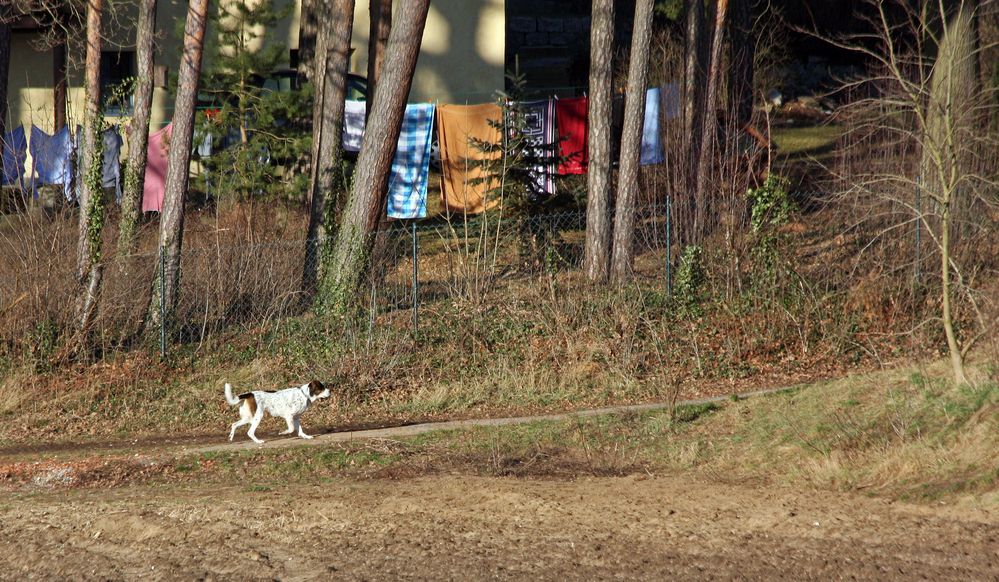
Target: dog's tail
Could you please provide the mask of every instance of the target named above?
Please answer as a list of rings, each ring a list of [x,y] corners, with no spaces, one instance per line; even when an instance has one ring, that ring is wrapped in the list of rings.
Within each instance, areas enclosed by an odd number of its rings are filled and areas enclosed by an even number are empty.
[[[234,406],[239,404],[241,400],[237,397],[233,395],[230,383],[226,383],[224,388],[224,392],[226,401],[229,405]]]

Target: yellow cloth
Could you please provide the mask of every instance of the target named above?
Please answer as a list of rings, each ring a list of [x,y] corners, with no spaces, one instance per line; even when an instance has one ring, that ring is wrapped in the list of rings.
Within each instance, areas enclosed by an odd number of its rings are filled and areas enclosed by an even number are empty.
[[[473,162],[490,159],[499,160],[500,152],[484,153],[470,143],[472,138],[494,144],[500,144],[502,137],[499,127],[490,126],[489,121],[499,122],[502,118],[502,110],[497,104],[467,105],[438,105],[437,113],[442,171],[442,195],[445,208],[451,212],[480,213],[499,204],[498,195],[489,192],[500,185],[497,175],[488,176],[485,168],[477,167]],[[481,182],[474,182],[481,178],[488,178]]]

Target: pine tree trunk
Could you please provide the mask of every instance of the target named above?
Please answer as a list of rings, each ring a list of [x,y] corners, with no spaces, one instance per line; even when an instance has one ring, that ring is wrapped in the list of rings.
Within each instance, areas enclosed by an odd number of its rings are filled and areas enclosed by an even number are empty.
[[[614,7],[613,0],[593,0],[591,22],[591,54],[589,82],[589,118],[587,219],[584,258],[584,271],[591,281],[605,282],[609,276],[611,235],[610,210],[611,178],[611,138],[612,59],[613,39]]]
[[[325,8],[328,0],[301,0],[300,23],[298,45],[298,61],[297,68],[299,79],[316,82],[313,78],[315,66],[315,56],[317,48],[317,42],[319,31],[319,19],[317,7],[321,6]]]
[[[80,209],[77,257],[77,279],[83,290],[78,310],[79,317],[77,331],[81,346],[94,319],[99,301],[103,269],[101,262],[102,233],[105,219],[105,206],[102,177],[103,161],[103,116],[101,98],[101,57],[103,0],[89,0],[87,6],[86,52],[85,65],[85,117],[83,143],[79,145],[78,159],[81,163],[82,184],[80,189],[79,204]]]
[[[696,183],[694,193],[697,203],[694,228],[697,239],[702,240],[707,235],[708,225],[708,213],[711,207],[711,199],[714,194],[708,192],[709,182],[713,168],[712,159],[716,138],[717,125],[716,108],[718,86],[720,79],[721,53],[723,43],[728,0],[718,0],[712,46],[708,67],[707,90],[702,111],[702,131],[699,146]]]
[[[383,64],[386,46],[391,28],[392,16],[392,0],[370,0],[369,10],[370,14],[367,77],[368,87],[366,116],[370,117],[371,104]]]
[[[756,50],[756,39],[753,33],[754,11],[754,0],[733,0],[732,16],[730,24],[729,59],[729,108],[734,116],[734,125],[740,129],[751,122],[753,110],[754,63]]]
[[[329,229],[334,223],[337,198],[344,188],[343,161],[341,136],[344,122],[344,106],[355,0],[334,0],[333,11],[322,20],[316,46],[315,95],[313,121],[312,169],[309,190],[310,216],[308,228],[302,286],[305,294],[310,297],[315,292],[318,273],[322,263],[323,248],[328,246]]]
[[[67,68],[65,23],[60,21],[54,25],[58,41],[52,48],[53,64],[53,74],[54,130],[59,132],[66,124],[67,94]]]
[[[397,21],[390,34],[381,80],[382,89],[378,91],[372,104],[372,112],[356,167],[353,190],[345,209],[332,251],[329,265],[325,267],[320,299],[323,308],[335,314],[344,315],[348,313],[367,268],[374,241],[375,229],[385,210],[388,178],[419,53],[430,0],[409,0],[400,6]]]
[[[157,0],[141,0],[138,14],[136,40],[136,83],[134,91],[134,110],[128,136],[129,152],[125,172],[119,231],[118,252],[120,256],[134,252],[136,245],[136,231],[140,216],[147,156],[148,138],[153,92],[154,58],[154,47],[153,43],[156,22]]]
[[[169,318],[176,305],[184,221],[184,205],[188,183],[196,98],[201,68],[209,0],[190,0],[185,27],[183,52],[178,71],[178,81],[165,185],[163,208],[161,215],[157,265],[163,264],[163,280],[158,268],[154,281],[148,319],[154,326],[166,325],[161,319],[160,309]]]
[[[686,15],[685,50],[685,67],[683,101],[683,134],[686,138],[685,161],[683,170],[684,198],[688,203],[677,216],[679,225],[677,236],[681,247],[693,241],[694,218],[699,201],[694,194],[697,174],[697,165],[702,131],[704,94],[708,41],[709,36],[705,30],[704,4],[702,0],[687,0]]]
[[[9,16],[9,8],[0,8],[0,141],[6,133],[6,124],[8,108],[8,82],[11,46],[11,27],[7,20]]]
[[[632,272],[635,213],[639,184],[639,172],[644,124],[646,89],[650,48],[653,0],[637,0],[634,21],[626,94],[626,101],[622,136],[613,235],[612,261],[611,265],[613,281],[620,283],[629,278]]]

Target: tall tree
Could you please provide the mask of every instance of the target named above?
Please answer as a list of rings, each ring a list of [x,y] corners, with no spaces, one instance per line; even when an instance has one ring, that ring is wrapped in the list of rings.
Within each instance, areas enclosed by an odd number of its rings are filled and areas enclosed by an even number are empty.
[[[370,0],[369,5],[370,18],[367,73],[368,89],[366,115],[370,117],[371,109],[371,104],[383,64],[385,49],[391,29],[392,15],[392,0]]]
[[[0,141],[6,133],[6,123],[8,107],[8,98],[7,94],[11,45],[11,26],[9,20],[11,15],[11,11],[9,7],[0,7]]]
[[[87,0],[87,15],[85,73],[85,111],[84,134],[81,152],[83,184],[80,189],[79,202],[80,211],[77,262],[77,280],[84,288],[79,310],[78,331],[82,342],[91,325],[98,305],[103,272],[102,255],[102,238],[105,215],[105,198],[102,179],[103,159],[103,116],[101,96],[101,60],[103,0]]]
[[[53,54],[53,76],[54,126],[55,132],[61,129],[66,125],[67,85],[67,63],[66,48],[68,29],[65,16],[58,9],[55,13],[55,22],[52,27],[56,36],[55,43],[52,48]]]
[[[321,5],[325,7],[327,0],[301,0],[301,5],[298,47],[298,62],[297,67],[299,79],[310,80],[314,72],[314,64],[319,26],[318,13],[317,8]]]
[[[611,273],[615,282],[620,282],[631,276],[633,253],[633,243],[642,137],[644,125],[646,88],[648,73],[653,6],[654,0],[637,0],[636,4],[626,92],[624,123],[621,144],[615,215],[614,219]]]
[[[335,194],[343,189],[344,178],[341,135],[344,121],[344,106],[355,0],[333,0],[333,11],[323,19],[317,41],[316,69],[312,76],[315,88],[313,118],[312,168],[309,187],[310,218],[308,228],[302,286],[304,292],[311,295],[316,287],[317,275],[323,252],[321,243],[325,240],[329,246],[327,227],[335,220]]]
[[[161,319],[161,310],[169,317],[176,304],[183,233],[185,195],[187,190],[194,123],[195,103],[198,90],[208,13],[209,0],[190,0],[185,24],[183,50],[178,72],[178,81],[166,178],[163,207],[160,223],[158,254],[158,265],[163,265],[162,274],[159,268],[154,280],[148,320],[155,325],[166,325]]]
[[[922,111],[917,110],[917,118],[922,122],[919,134],[922,149],[921,172],[925,177],[925,191],[936,204],[939,215],[939,235],[941,290],[941,322],[945,333],[954,379],[957,384],[968,383],[964,365],[967,345],[962,349],[954,326],[953,297],[955,266],[953,262],[952,234],[958,202],[974,190],[974,159],[978,153],[971,144],[976,142],[975,133],[990,133],[975,126],[980,122],[980,91],[976,69],[978,48],[973,17],[977,2],[960,0],[949,15],[941,9],[939,16],[944,22],[944,30],[939,42],[936,58],[929,81],[929,91]]]
[[[141,211],[141,205],[147,156],[148,138],[153,92],[154,58],[154,39],[156,20],[157,0],[141,0],[137,17],[136,48],[136,80],[134,90],[134,110],[128,134],[129,153],[125,170],[124,189],[121,204],[118,251],[122,255],[133,252],[136,244],[135,235]]]
[[[704,93],[705,85],[703,81],[707,68],[708,51],[710,35],[705,26],[705,8],[703,0],[686,0],[686,26],[684,42],[684,67],[682,121],[685,144],[683,173],[685,189],[688,196],[687,205],[678,215],[681,226],[678,230],[678,237],[682,245],[692,241],[694,218],[699,201],[693,194],[697,176],[697,166],[700,150],[700,140],[702,133]]]
[[[610,211],[611,179],[611,138],[612,62],[614,11],[614,0],[593,0],[591,20],[591,40],[589,90],[589,132],[588,153],[589,157],[586,234],[585,239],[584,269],[590,281],[606,281],[609,275],[611,234]]]
[[[323,307],[335,313],[345,314],[352,303],[368,264],[374,241],[375,230],[386,206],[387,182],[399,135],[407,98],[410,90],[429,8],[429,0],[409,0],[400,6],[397,21],[390,34],[381,79],[381,89],[375,94],[371,117],[357,162],[352,192],[344,211],[328,265],[325,264],[320,297]]]
[[[694,195],[697,201],[694,229],[697,237],[701,238],[706,235],[708,211],[711,201],[707,190],[712,168],[711,158],[716,140],[717,118],[715,113],[721,64],[721,55],[727,11],[728,0],[717,0],[712,47],[708,62],[707,89],[702,109],[702,120]]]
[[[733,6],[729,34],[729,109],[733,117],[734,125],[740,129],[751,121],[753,106],[754,63],[756,51],[756,40],[753,32],[755,9],[755,0],[733,0]]]

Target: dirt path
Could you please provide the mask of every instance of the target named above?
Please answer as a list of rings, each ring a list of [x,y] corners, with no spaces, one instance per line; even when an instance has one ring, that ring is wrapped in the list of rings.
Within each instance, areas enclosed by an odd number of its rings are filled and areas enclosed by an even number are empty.
[[[571,481],[439,476],[405,480],[338,480],[321,486],[289,485],[268,490],[169,485],[129,487],[109,491],[79,490],[11,497],[0,502],[0,579],[269,579],[596,579],[817,578],[986,580],[999,578],[999,515],[984,510],[915,506],[840,494],[766,489],[662,477],[593,478]]]
[[[245,427],[236,431],[237,435],[233,443],[191,448],[185,447],[185,451],[193,453],[264,448],[282,448],[294,446],[320,446],[333,442],[341,442],[360,439],[403,438],[435,431],[467,429],[476,427],[512,425],[541,421],[556,421],[613,414],[633,413],[664,409],[671,405],[663,403],[646,404],[604,407],[557,414],[516,417],[474,419],[421,423],[398,426],[351,431],[339,431],[313,434],[314,438],[309,440],[284,436],[261,436],[265,433],[258,431],[258,438],[267,439],[263,444],[252,443],[245,435]],[[729,401],[733,396],[717,396],[706,398],[686,400],[675,403],[678,406],[692,406]],[[735,398],[743,399],[761,396],[795,388],[794,387],[766,389],[740,394]],[[283,421],[271,421],[271,423],[278,422],[284,428]]]
[[[671,405],[664,403],[614,406],[555,414],[400,424],[382,427],[309,427],[307,415],[303,425],[315,438],[310,440],[278,435],[278,431],[285,428],[283,421],[267,417],[256,434],[266,442],[262,445],[253,443],[246,435],[246,427],[240,427],[233,443],[226,442],[227,426],[221,428],[217,434],[164,435],[133,439],[101,442],[67,442],[40,444],[28,444],[0,447],[0,459],[43,456],[52,459],[68,456],[79,457],[86,456],[119,455],[126,453],[193,453],[234,450],[310,446],[321,446],[329,443],[365,439],[408,437],[434,431],[464,429],[485,426],[499,426],[540,421],[554,421],[582,417],[640,412],[664,409]],[[676,406],[689,406],[728,401],[734,396],[728,395],[678,401]],[[796,388],[801,385],[764,389],[735,395],[740,399],[756,397]]]

